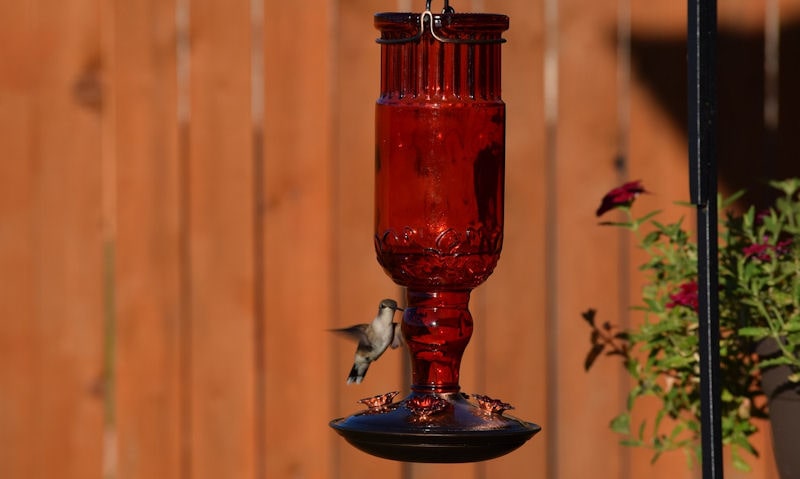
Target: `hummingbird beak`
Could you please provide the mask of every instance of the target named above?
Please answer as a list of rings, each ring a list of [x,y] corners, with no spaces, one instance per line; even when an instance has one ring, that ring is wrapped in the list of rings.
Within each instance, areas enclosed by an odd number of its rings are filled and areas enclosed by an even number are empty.
[[[396,307],[395,310],[400,311],[404,311],[404,308],[398,307]]]

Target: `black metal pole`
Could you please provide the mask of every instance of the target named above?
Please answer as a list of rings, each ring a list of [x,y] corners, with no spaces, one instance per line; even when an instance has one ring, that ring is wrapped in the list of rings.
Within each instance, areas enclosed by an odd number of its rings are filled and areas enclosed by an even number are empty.
[[[716,56],[717,10],[716,0],[688,0],[688,116],[690,175],[690,192],[692,202],[697,208],[698,254],[699,342],[701,397],[701,435],[703,479],[719,479],[723,478],[720,402],[720,379],[718,297],[717,173],[716,156]]]

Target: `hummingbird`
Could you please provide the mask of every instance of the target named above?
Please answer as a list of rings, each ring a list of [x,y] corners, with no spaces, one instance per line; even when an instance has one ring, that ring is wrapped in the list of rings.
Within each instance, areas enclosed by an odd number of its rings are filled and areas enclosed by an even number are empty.
[[[380,302],[377,315],[370,324],[358,324],[346,328],[334,329],[332,331],[345,335],[359,342],[355,353],[354,363],[347,379],[347,384],[361,383],[371,362],[376,361],[390,346],[394,349],[401,345],[401,338],[400,325],[392,321],[395,311],[403,311],[403,308],[398,307],[397,302],[391,299],[385,299]]]

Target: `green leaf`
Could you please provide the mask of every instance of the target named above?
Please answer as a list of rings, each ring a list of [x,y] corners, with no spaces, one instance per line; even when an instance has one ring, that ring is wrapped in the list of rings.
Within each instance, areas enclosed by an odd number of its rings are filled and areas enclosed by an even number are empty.
[[[670,440],[675,440],[686,428],[686,426],[682,423],[678,423],[673,429],[670,435]]]
[[[627,412],[619,415],[613,419],[610,424],[610,428],[615,432],[621,434],[630,434],[630,416]]]
[[[739,190],[730,196],[726,198],[720,197],[720,210],[727,208],[735,202],[745,194],[746,190]]]
[[[632,439],[624,439],[620,441],[620,444],[627,447],[643,447],[644,445],[643,441]]]
[[[661,304],[657,301],[653,299],[647,298],[643,298],[643,300],[646,304],[648,308],[648,310],[657,313],[665,311]]]
[[[748,337],[763,338],[769,336],[771,332],[769,328],[763,327],[746,327],[738,329],[738,335]]]
[[[639,428],[638,435],[641,441],[644,437],[644,433],[646,426],[646,421],[642,421]]]
[[[791,359],[784,356],[779,356],[774,358],[764,359],[759,360],[758,365],[759,368],[764,369],[776,366],[790,366],[794,364]]]
[[[645,236],[642,240],[642,247],[647,248],[659,240],[662,234],[661,232],[656,230],[651,232]]]
[[[789,197],[793,196],[796,191],[800,188],[800,179],[796,178],[791,178],[786,180],[780,181],[770,181],[769,185],[774,188],[780,190]]]
[[[740,455],[736,453],[732,453],[732,463],[735,468],[740,471],[745,472],[750,472],[751,468],[747,462],[743,460],[743,459]]]
[[[663,450],[659,450],[653,455],[650,461],[650,465],[655,464],[662,454],[663,452]]]
[[[661,210],[656,210],[647,214],[642,217],[635,220],[634,225],[637,227],[642,224],[644,223],[651,218],[661,213]]]
[[[788,332],[789,333],[796,332],[800,332],[800,320],[794,319],[796,320],[792,322],[788,322],[784,327],[784,331]]]
[[[660,366],[665,369],[678,369],[685,366],[695,363],[697,361],[692,357],[670,356],[665,358],[660,362]]]

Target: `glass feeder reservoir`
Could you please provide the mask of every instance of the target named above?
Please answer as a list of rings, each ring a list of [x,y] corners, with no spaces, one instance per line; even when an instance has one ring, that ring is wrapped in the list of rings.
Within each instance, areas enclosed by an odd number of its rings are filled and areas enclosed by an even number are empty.
[[[376,109],[375,206],[375,247],[378,261],[393,281],[407,289],[407,303],[402,322],[402,333],[412,361],[411,395],[394,403],[395,392],[364,399],[367,410],[331,422],[331,426],[354,446],[379,457],[414,462],[470,462],[493,458],[513,451],[540,430],[539,426],[504,414],[512,406],[489,396],[464,394],[459,387],[459,372],[462,355],[472,335],[473,319],[468,309],[470,291],[488,279],[500,258],[503,236],[505,153],[505,105],[501,98],[501,56],[502,34],[508,27],[508,17],[500,14],[456,14],[446,1],[442,14],[431,14],[429,0],[423,13],[376,13],[375,25],[381,34],[381,89]]]

